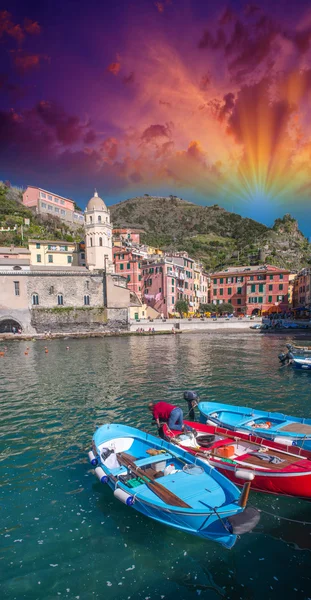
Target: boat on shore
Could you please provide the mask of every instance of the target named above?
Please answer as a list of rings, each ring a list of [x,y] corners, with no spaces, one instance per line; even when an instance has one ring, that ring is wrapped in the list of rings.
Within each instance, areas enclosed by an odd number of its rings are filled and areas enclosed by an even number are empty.
[[[186,422],[184,423],[192,429],[184,432],[170,431],[167,426],[163,424],[163,433],[166,439],[213,466],[237,485],[241,485],[241,470],[251,481],[251,489],[260,492],[311,499],[311,454],[294,447],[295,453],[286,450],[283,446],[270,441],[245,434],[234,434],[226,429],[200,423]]]
[[[255,509],[246,506],[250,482],[246,482],[242,492],[230,481],[219,472],[205,462],[197,459],[181,448],[173,447],[167,442],[147,433],[131,427],[119,424],[108,424],[98,428],[93,437],[92,449],[89,453],[89,460],[94,467],[97,478],[111,488],[115,497],[126,505],[129,510],[133,509],[159,522],[200,537],[217,542],[230,549],[236,541],[237,535],[251,530],[259,522],[259,512]]]
[[[245,433],[246,431],[257,435],[288,446],[298,446],[308,451],[311,451],[311,419],[307,419],[285,415],[281,413],[273,412],[268,412],[245,407],[235,406],[213,402],[201,402],[197,405],[200,412],[200,422],[227,428],[233,431]]]

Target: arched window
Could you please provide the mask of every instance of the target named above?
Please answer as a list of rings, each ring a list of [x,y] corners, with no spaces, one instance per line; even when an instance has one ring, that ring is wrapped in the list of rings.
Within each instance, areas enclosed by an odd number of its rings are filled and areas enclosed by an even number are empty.
[[[99,246],[100,246],[104,245],[102,243],[102,237],[99,237]]]
[[[92,237],[90,237],[90,245],[91,247],[93,245],[92,241],[93,243]]]
[[[101,222],[101,217],[99,214],[98,218],[98,222]]]
[[[90,223],[92,223],[92,216],[90,216]]]
[[[85,295],[84,298],[84,304],[85,306],[89,306],[90,304],[90,299],[89,295]]]
[[[58,294],[57,299],[57,304],[60,306],[64,305],[63,304],[63,296],[62,294]]]
[[[39,305],[39,297],[37,293],[33,293],[32,296],[32,305]]]

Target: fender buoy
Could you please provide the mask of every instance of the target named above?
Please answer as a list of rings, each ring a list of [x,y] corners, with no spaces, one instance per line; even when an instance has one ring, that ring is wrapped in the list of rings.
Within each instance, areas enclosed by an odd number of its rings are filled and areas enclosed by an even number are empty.
[[[116,488],[114,492],[114,496],[122,502],[128,506],[132,506],[133,505],[135,500],[134,496],[133,496],[129,494],[123,490],[119,488]]]
[[[109,479],[102,468],[102,467],[97,466],[95,470],[95,473],[97,477],[101,483],[108,483]]]

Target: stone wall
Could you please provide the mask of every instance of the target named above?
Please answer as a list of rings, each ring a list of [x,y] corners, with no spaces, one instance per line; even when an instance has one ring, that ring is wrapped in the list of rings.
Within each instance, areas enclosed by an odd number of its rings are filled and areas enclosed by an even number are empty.
[[[32,271],[0,274],[0,320],[13,319],[19,323],[24,334],[44,333],[48,331],[52,333],[99,332],[111,332],[128,329],[128,316],[129,290],[115,283],[111,275],[107,276],[107,286],[105,275],[101,272],[91,272],[72,268],[65,271],[58,270]],[[15,287],[14,282],[19,282],[19,295],[15,296]],[[58,294],[63,296],[63,305],[58,305]],[[84,296],[89,296],[89,305],[84,304]],[[33,305],[33,297],[35,293],[38,304]]]
[[[107,310],[103,307],[94,308],[90,307],[82,307],[78,308],[70,307],[63,307],[47,308],[33,307],[31,311],[31,324],[37,333],[43,333],[49,331],[52,333],[63,332],[75,332],[102,331],[108,328],[108,323]]]
[[[57,298],[59,294],[63,294],[63,302],[64,307],[80,307],[84,306],[84,296],[89,296],[90,307],[102,307],[104,303],[103,294],[103,276],[100,274],[92,274],[88,271],[78,272],[63,272],[57,271],[40,272],[36,273],[32,272],[27,279],[27,284],[28,304],[31,309],[32,305],[32,294],[38,294],[39,302],[39,306],[43,308],[54,308],[57,304]]]

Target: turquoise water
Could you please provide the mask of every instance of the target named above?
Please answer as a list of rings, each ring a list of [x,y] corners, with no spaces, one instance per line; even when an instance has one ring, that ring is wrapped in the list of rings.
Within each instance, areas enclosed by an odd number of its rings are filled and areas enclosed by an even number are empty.
[[[95,428],[105,422],[120,421],[155,432],[147,407],[149,399],[167,399],[184,407],[183,394],[184,389],[195,389],[203,399],[251,405],[265,409],[275,409],[302,416],[310,416],[311,374],[278,367],[277,355],[291,338],[241,334],[222,335],[216,334],[177,336],[134,337],[42,342],[28,342],[29,354],[25,356],[26,342],[11,342],[6,357],[0,359],[0,457],[1,504],[0,509],[0,586],[2,598],[34,600],[70,599],[85,600],[96,598],[128,600],[133,599],[210,599],[253,600],[285,598],[304,599],[311,598],[311,526],[274,517],[311,522],[311,503],[297,499],[251,494],[251,503],[264,511],[255,531],[241,537],[231,551],[148,520],[114,499],[110,490],[96,480],[86,457]]]

